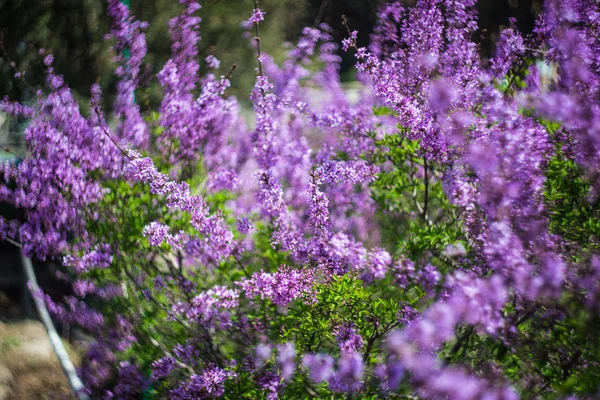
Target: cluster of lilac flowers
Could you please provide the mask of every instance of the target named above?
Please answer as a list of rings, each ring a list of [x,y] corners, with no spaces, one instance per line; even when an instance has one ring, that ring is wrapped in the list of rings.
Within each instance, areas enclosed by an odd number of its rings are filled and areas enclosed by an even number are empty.
[[[244,278],[237,283],[248,298],[259,297],[262,299],[268,299],[278,306],[285,306],[294,300],[301,299],[307,302],[314,301],[313,285],[315,280],[314,272],[310,270],[293,270],[284,266],[276,272],[272,273],[260,272],[255,274],[248,279]]]
[[[561,395],[571,389],[547,375],[558,369],[562,380],[599,373],[594,345],[562,336],[553,326],[573,318],[585,334],[596,325],[600,306],[600,260],[595,246],[584,247],[552,231],[550,204],[545,200],[548,167],[555,158],[566,157],[583,172],[581,179],[591,187],[585,201],[597,203],[600,187],[600,14],[596,0],[546,0],[532,35],[519,33],[514,20],[501,34],[494,58],[485,61],[478,55],[476,0],[418,0],[413,7],[396,0],[382,6],[369,48],[357,48],[359,32],[349,29],[340,49],[353,52],[363,89],[355,103],[342,90],[337,43],[332,43],[329,26],[306,28],[281,65],[259,50],[256,83],[250,95],[256,120],[250,129],[241,117],[237,100],[227,94],[230,76],[218,76],[219,60],[212,54],[204,58],[209,69],[202,75],[197,47],[201,20],[198,1],[181,0],[185,11],[171,20],[172,56],[156,77],[165,92],[154,123],[144,118],[133,98],[142,80],[146,23],[136,21],[118,0],[107,0],[119,80],[113,112],[119,123],[111,129],[101,108],[101,88],[91,87],[91,114],[85,118],[66,83],[52,68],[52,54],[44,54],[48,90],[33,108],[2,100],[0,110],[32,119],[26,131],[27,154],[21,162],[1,165],[0,200],[23,210],[24,222],[0,219],[0,237],[20,241],[28,255],[63,260],[63,278],[72,280],[74,295],[58,301],[38,292],[56,318],[93,332],[97,340],[89,347],[80,371],[93,398],[137,398],[151,387],[166,398],[191,399],[297,396],[388,396],[392,393],[435,399],[510,399]],[[463,240],[436,252],[432,247],[413,259],[381,240],[380,219],[392,214],[374,199],[371,184],[395,166],[378,142],[389,136],[419,144],[409,161],[412,182],[422,182],[423,196],[412,193],[413,215],[425,226],[406,235],[435,235],[449,219],[460,225]],[[135,237],[109,241],[95,225],[119,229],[117,213],[96,206],[115,193],[115,180],[148,196],[146,207],[132,213],[143,222]],[[450,216],[433,209],[430,193],[435,185],[449,202]],[[267,14],[257,7],[242,27],[256,30]],[[555,75],[542,79],[538,63],[555,67]],[[596,396],[600,388],[585,386],[578,394]],[[517,358],[499,362],[500,355],[513,352]]]

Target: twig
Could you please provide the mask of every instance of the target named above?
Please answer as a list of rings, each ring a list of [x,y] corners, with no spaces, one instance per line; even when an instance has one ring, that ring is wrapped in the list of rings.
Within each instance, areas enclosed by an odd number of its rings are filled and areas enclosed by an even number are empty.
[[[342,24],[346,29],[349,36],[351,35],[351,32],[348,24],[347,17],[344,15],[341,16],[342,22]]]
[[[450,361],[450,357],[458,352],[460,349],[471,336],[475,331],[475,329],[473,326],[469,326],[457,340],[451,350],[447,358],[447,361]]]
[[[424,179],[425,187],[424,200],[423,213],[423,217],[426,221],[427,219],[427,214],[429,195],[429,186],[428,165],[427,158],[428,157],[424,156]]]
[[[526,64],[526,60],[523,55],[519,60],[518,64],[517,64],[513,74],[507,84],[506,89],[507,93],[513,83],[516,77],[521,71],[522,69]],[[528,47],[525,49],[534,52],[538,52],[545,55],[546,54],[545,52],[540,50],[536,50],[533,48],[528,48]],[[533,44],[535,46],[539,44],[539,39],[537,42]]]
[[[314,27],[318,27],[322,19],[327,6],[329,4],[329,0],[323,0],[320,7],[319,11],[315,20],[313,24]]]
[[[9,60],[9,64],[17,73],[21,72],[25,72],[24,71],[20,71],[17,69],[16,64],[10,57],[10,56],[4,46],[4,36],[3,31],[0,31],[0,52]],[[36,90],[36,86],[26,78],[24,73],[20,79],[24,82],[35,92]]]
[[[540,309],[540,305],[538,304],[537,304],[534,306],[523,315],[515,322],[515,326],[518,326],[524,322],[532,316]]]
[[[562,366],[563,376],[563,380],[565,381],[568,379],[572,372],[572,370],[575,365],[582,354],[582,351],[579,349],[577,349],[570,359],[567,364]]]
[[[237,66],[236,64],[233,64],[231,67],[230,71],[225,75],[225,78],[229,80],[231,77],[233,73]]]
[[[369,356],[372,350],[376,340],[387,334],[389,331],[399,325],[399,323],[395,322],[384,327],[380,333],[378,327],[375,328],[375,331],[368,340],[367,345],[363,354],[363,359],[367,362]]]
[[[126,151],[122,149],[119,145],[112,137],[102,122],[102,115],[98,107],[93,107],[99,119],[99,122],[102,129],[104,133],[115,146],[120,150],[123,155],[129,159],[131,159],[131,157]]]
[[[255,21],[254,25],[255,25],[255,39],[257,51],[258,73],[259,77],[263,75],[261,58],[262,60],[260,45],[259,23]],[[255,11],[259,9],[258,0],[254,0],[254,9]]]
[[[249,278],[251,277],[251,275],[247,270],[241,261],[235,257],[234,258],[235,262],[239,265],[243,272],[246,277]]]
[[[11,154],[17,158],[18,160],[23,161],[23,158],[19,156],[9,148],[3,145],[2,150]]]
[[[424,220],[429,226],[433,226],[434,222],[430,219],[426,212],[426,207],[423,207],[419,202],[418,197],[417,186],[416,183],[413,187],[413,190],[411,194],[416,207],[419,213]],[[409,175],[410,180],[414,185],[415,181],[413,176]],[[426,182],[426,197],[428,197],[428,182]],[[409,159],[412,168],[413,166],[413,159]]]

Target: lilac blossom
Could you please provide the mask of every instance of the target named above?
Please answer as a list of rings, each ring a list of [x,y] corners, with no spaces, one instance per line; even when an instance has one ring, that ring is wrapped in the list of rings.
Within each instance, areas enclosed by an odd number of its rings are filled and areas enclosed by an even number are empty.
[[[309,372],[310,379],[314,382],[319,383],[324,381],[328,381],[334,372],[334,361],[333,357],[323,354],[307,354],[303,356],[302,364]]]
[[[336,339],[339,347],[342,352],[346,352],[350,353],[359,351],[363,346],[363,339],[360,334],[356,332],[356,331],[351,323],[344,323],[336,327],[335,327],[333,332]]]
[[[262,10],[258,8],[255,8],[250,18],[243,23],[243,27],[247,29],[249,29],[255,24],[257,24],[263,21],[264,21],[266,13]]]
[[[115,60],[121,64],[116,70],[116,74],[120,79],[117,85],[117,96],[114,106],[115,110],[122,121],[117,130],[117,135],[123,142],[140,149],[147,146],[149,138],[149,130],[142,118],[139,105],[134,102],[135,89],[140,83],[141,65],[147,50],[146,40],[143,32],[149,24],[134,19],[126,5],[117,0],[107,0],[108,5],[107,10],[111,19],[112,29],[108,37],[114,39]],[[49,55],[46,59],[53,56]]]
[[[268,299],[277,305],[286,306],[292,301],[296,299],[301,299],[307,302],[314,302],[314,293],[312,287],[314,280],[314,272],[309,270],[294,270],[283,265],[277,272],[273,273],[258,272],[251,277],[243,279],[237,283],[248,297],[259,297],[262,299]]]
[[[550,336],[554,325],[572,318],[566,298],[586,317],[597,313],[600,296],[600,261],[593,248],[583,248],[554,231],[546,177],[552,161],[563,156],[581,169],[590,205],[599,197],[600,16],[593,0],[547,0],[531,35],[519,33],[514,20],[503,32],[489,65],[478,56],[475,0],[419,0],[411,7],[399,1],[381,5],[369,48],[357,48],[357,30],[341,42],[341,50],[354,52],[363,89],[356,103],[341,89],[339,49],[326,25],[304,29],[280,65],[262,52],[256,82],[250,96],[256,118],[255,128],[246,129],[237,100],[228,94],[229,77],[215,75],[220,63],[212,54],[204,58],[208,71],[200,71],[198,1],[182,0],[183,13],[170,20],[171,57],[156,76],[164,94],[155,126],[144,120],[133,98],[141,83],[141,66],[146,52],[145,23],[134,20],[127,7],[115,0],[107,1],[119,81],[113,110],[118,120],[115,130],[105,121],[100,85],[91,86],[90,117],[85,117],[63,77],[54,71],[52,54],[43,53],[48,93],[39,92],[37,106],[29,107],[3,99],[0,111],[31,119],[25,132],[28,153],[20,163],[1,164],[0,200],[23,211],[23,221],[0,218],[0,238],[22,242],[26,255],[63,260],[61,279],[72,277],[73,294],[59,300],[36,291],[58,322],[74,324],[98,335],[89,347],[80,371],[93,398],[137,398],[150,383],[141,372],[150,369],[154,388],[173,400],[237,396],[226,392],[227,380],[272,399],[296,389],[297,362],[320,390],[359,396],[382,396],[400,390],[411,397],[463,399],[516,399],[524,387],[540,388],[539,395],[554,395],[554,386],[522,356],[522,376],[504,376],[502,366],[487,353],[487,343],[498,343],[518,355],[546,347],[531,342],[531,331]],[[449,215],[421,206],[415,193],[415,226],[444,230],[445,216],[459,225],[460,235],[411,259],[380,239],[379,218],[391,215],[373,198],[379,188],[369,186],[394,163],[373,166],[373,159],[388,155],[377,142],[388,136],[418,142],[416,157],[423,163],[409,177],[426,197],[436,187],[436,200]],[[121,221],[98,206],[116,180],[147,191],[158,216],[144,220],[140,248],[96,237],[90,226],[99,221],[113,227]],[[364,318],[342,297],[334,297],[339,304],[319,303],[341,277],[356,282],[376,310],[389,304],[386,315]],[[594,366],[586,347],[571,355],[565,340],[565,349],[548,350],[566,374]],[[156,359],[142,363],[125,357],[151,343]],[[263,21],[266,13],[257,8],[243,25],[247,30]],[[510,78],[526,73],[525,90]],[[144,307],[152,308],[156,322],[143,319]],[[298,311],[310,309],[308,318],[299,322]],[[542,65],[549,65],[554,75],[544,76]],[[158,128],[157,140],[150,140],[151,128]],[[336,315],[338,307],[353,317]],[[383,117],[373,108],[390,110]],[[308,324],[312,337],[302,337]]]
[[[175,389],[171,390],[169,394],[172,399],[184,400],[185,399],[212,399],[221,397],[224,393],[224,385],[225,381],[234,375],[230,372],[226,371],[216,366],[210,366],[202,371],[200,374],[195,374],[190,376],[189,381],[183,383]]]
[[[159,379],[167,377],[176,366],[176,361],[172,356],[167,356],[157,360],[152,363],[152,379]]]
[[[215,286],[207,291],[199,294],[192,299],[189,305],[183,306],[186,318],[207,327],[224,330],[231,326],[231,310],[235,309],[238,305],[238,299],[239,295],[237,291],[218,286]],[[176,305],[173,312],[178,313],[181,305]]]
[[[276,360],[280,375],[284,381],[289,381],[293,375],[296,369],[295,361],[296,353],[293,343],[286,343],[278,346],[277,351],[277,356]]]
[[[358,391],[362,388],[363,384],[364,364],[363,360],[360,354],[356,352],[343,352],[338,361],[338,365],[334,375],[329,380],[329,386],[333,392],[351,393]]]
[[[198,256],[202,253],[205,260],[209,262],[228,257],[233,249],[233,235],[219,214],[211,215],[202,197],[192,195],[186,182],[177,183],[170,181],[166,175],[157,171],[151,159],[138,157],[140,156],[132,152],[133,157],[127,167],[127,176],[134,181],[145,182],[149,184],[151,193],[166,197],[167,207],[191,213],[191,225],[205,236],[205,240],[193,239],[188,241],[186,245],[187,251],[193,256]]]

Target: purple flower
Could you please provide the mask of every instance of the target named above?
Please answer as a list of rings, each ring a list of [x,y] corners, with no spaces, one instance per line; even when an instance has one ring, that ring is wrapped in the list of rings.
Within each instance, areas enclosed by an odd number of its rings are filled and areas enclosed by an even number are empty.
[[[184,182],[176,183],[168,179],[166,175],[158,172],[150,158],[143,158],[138,154],[131,152],[132,157],[126,169],[127,176],[134,181],[145,182],[149,184],[151,193],[166,197],[167,208],[182,210],[191,214],[191,225],[200,233],[206,236],[210,236],[212,240],[199,242],[195,239],[188,240],[186,247],[191,256],[201,256],[211,261],[226,258],[233,250],[233,235],[220,214],[211,215],[202,197],[192,195],[188,184]],[[158,230],[161,235],[165,230]]]
[[[205,62],[207,63],[208,68],[213,69],[218,69],[220,65],[220,61],[213,55],[210,55],[205,58]]]
[[[374,249],[369,252],[366,267],[364,279],[371,280],[374,278],[377,279],[383,279],[387,272],[392,261],[390,254],[386,251],[382,249]]]
[[[238,185],[238,176],[236,172],[231,169],[222,170],[214,171],[211,176],[211,179],[209,183],[209,188],[213,191],[228,190],[230,191],[235,189]]]
[[[222,286],[216,286],[194,297],[186,308],[185,312],[186,318],[195,320],[204,325],[213,329],[226,329],[231,326],[231,310],[235,309],[238,305],[238,299],[239,295],[237,291],[226,288]]]
[[[111,266],[113,258],[111,248],[105,244],[103,245],[97,245],[93,250],[89,251],[80,257],[69,255],[64,258],[64,263],[74,268],[79,273],[86,272],[95,269],[105,269]]]
[[[386,391],[396,391],[404,374],[404,369],[401,363],[393,360],[388,360],[388,362],[383,364],[378,364],[375,370],[375,374],[381,383],[382,389]]]
[[[296,352],[293,343],[287,343],[285,344],[278,345],[277,350],[277,357],[276,359],[279,372],[283,380],[286,381],[290,380],[296,368],[295,363]]]
[[[119,362],[118,368],[117,383],[112,391],[117,399],[134,399],[139,397],[148,383],[148,381],[137,367],[126,361]]]
[[[318,383],[325,381],[328,381],[334,372],[334,360],[331,356],[323,354],[307,354],[303,356],[302,363],[303,367],[307,369],[309,373],[310,378],[313,382]]]
[[[43,62],[45,66],[49,67],[53,64],[54,60],[54,56],[51,54],[50,54],[46,56],[45,57],[43,61]]]
[[[159,246],[163,243],[165,239],[169,234],[169,227],[160,223],[156,222],[152,222],[143,229],[142,234],[147,237],[150,245],[153,246]]]
[[[152,378],[156,380],[159,379],[168,377],[173,369],[174,369],[176,365],[176,361],[172,356],[167,356],[153,362],[152,365]]]
[[[95,286],[92,281],[86,280],[77,280],[73,285],[73,289],[76,295],[82,298],[83,298],[89,294],[93,294],[95,291]]]
[[[242,25],[245,29],[250,29],[255,24],[257,24],[263,21],[265,17],[266,13],[262,10],[257,8],[255,8],[250,18],[243,22]]]
[[[431,82],[428,95],[428,100],[431,108],[437,112],[444,113],[458,100],[460,95],[457,89],[451,82],[440,79],[438,79]]]
[[[333,332],[338,344],[341,351],[350,353],[359,351],[363,346],[363,340],[362,336],[358,333],[356,331],[351,323],[344,323],[334,328]]]
[[[524,40],[516,28],[516,19],[512,18],[509,18],[510,28],[506,29],[501,32],[499,40],[497,44],[495,57],[491,60],[492,70],[496,77],[500,78],[507,74],[508,72],[519,59],[519,58],[524,56],[525,50],[525,45]]]
[[[196,348],[192,343],[188,342],[184,345],[178,344],[173,347],[173,352],[177,358],[185,363],[190,365],[194,365],[200,355],[199,351]]]
[[[347,353],[343,352],[338,360],[338,365],[334,375],[329,380],[329,387],[333,392],[351,393],[356,392],[362,389],[363,385],[364,364],[361,355],[358,353]]]
[[[237,283],[245,293],[247,297],[259,297],[262,299],[268,299],[277,305],[286,306],[292,301],[300,297],[305,301],[310,302],[314,301],[313,283],[315,278],[312,270],[293,270],[283,265],[276,273],[268,273],[262,272],[256,273],[250,278],[243,279]]]
[[[342,48],[345,52],[346,51],[352,46],[356,46],[356,42],[358,33],[356,30],[351,32],[349,37],[342,40]]]
[[[263,367],[267,361],[271,359],[272,354],[272,350],[271,346],[264,344],[260,344],[255,348],[256,358],[255,356],[256,367],[259,369]]]
[[[202,373],[198,375],[195,374],[190,376],[189,380],[183,383],[178,387],[169,392],[170,398],[178,400],[195,399],[213,399],[221,397],[225,392],[224,384],[227,379],[234,376],[236,374],[224,370],[216,366],[210,366],[202,371]]]
[[[162,276],[159,275],[154,278],[154,289],[157,290],[161,290],[167,287],[167,286]]]
[[[399,323],[405,326],[407,326],[411,321],[415,320],[418,316],[419,315],[417,310],[412,307],[408,305],[405,305],[404,307],[398,310],[397,317]]]
[[[427,264],[424,268],[420,270],[417,279],[420,285],[424,288],[426,292],[431,293],[434,291],[435,287],[441,278],[440,272],[431,264]]]
[[[252,229],[252,225],[251,223],[247,217],[242,217],[237,220],[237,227],[238,231],[242,234],[248,234],[251,229]]]
[[[281,378],[275,372],[271,371],[265,371],[257,378],[257,383],[262,391],[266,392],[266,396],[265,396],[267,400],[274,400],[278,399],[278,392],[282,389],[282,385]]]

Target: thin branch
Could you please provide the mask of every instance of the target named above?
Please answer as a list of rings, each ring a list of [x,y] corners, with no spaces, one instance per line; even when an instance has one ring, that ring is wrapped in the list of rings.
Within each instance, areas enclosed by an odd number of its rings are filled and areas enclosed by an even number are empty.
[[[231,77],[233,73],[237,66],[236,64],[233,64],[231,67],[230,71],[225,75],[225,78],[229,80]]]
[[[518,326],[527,320],[531,317],[539,310],[541,306],[537,303],[536,305],[526,312],[515,322],[515,326]]]
[[[411,196],[420,215],[423,219],[429,226],[433,226],[434,222],[430,219],[426,212],[426,208],[421,205],[418,199],[417,185],[413,176],[409,174],[409,178],[413,184],[413,190]],[[414,163],[413,158],[409,160],[411,167],[414,167]],[[428,182],[426,182],[426,197],[428,197],[428,186]]]
[[[99,119],[100,125],[104,133],[109,139],[121,152],[126,158],[131,159],[131,157],[126,151],[122,149],[118,143],[114,140],[102,122],[102,115],[98,107],[93,107]]]
[[[256,22],[254,23],[255,27],[255,38],[257,53],[258,71],[258,75],[261,76],[263,75],[262,64],[261,58],[262,59],[260,44],[260,39],[259,24],[260,23]],[[259,9],[258,0],[254,0],[254,9],[255,11]]]
[[[475,331],[475,330],[474,326],[469,326],[457,340],[451,350],[447,358],[447,361],[450,361],[450,357],[458,352],[464,345]]]
[[[329,3],[329,0],[323,0],[320,7],[319,11],[315,20],[313,24],[314,27],[318,27],[323,17],[325,11]]]
[[[346,29],[349,36],[351,35],[351,32],[348,24],[347,17],[344,15],[341,16],[342,22],[342,24]]]
[[[425,187],[424,200],[423,213],[423,217],[426,221],[427,219],[427,214],[429,198],[429,182],[428,167],[428,163],[427,158],[428,157],[424,156],[424,181]]]
[[[563,378],[564,381],[566,381],[572,373],[573,368],[582,354],[582,351],[579,349],[577,349],[570,359],[566,364],[562,366]]]
[[[16,73],[24,72],[23,73],[23,75],[19,79],[26,83],[34,92],[37,90],[36,86],[31,82],[27,79],[24,73],[26,71],[20,71],[17,69],[16,62],[10,58],[10,56],[7,50],[5,49],[4,44],[4,36],[3,31],[0,31],[0,50],[1,54],[5,56],[9,62],[9,64],[13,69]]]
[[[387,334],[390,330],[398,326],[399,324],[398,322],[394,322],[384,327],[380,333],[378,327],[376,327],[374,332],[368,340],[363,357],[364,360],[367,361],[375,343],[375,341]]]
[[[15,157],[20,161],[21,161],[25,160],[23,158],[19,156],[9,148],[6,146],[2,146],[2,150],[4,150],[6,152],[11,154]]]
[[[234,258],[235,261],[242,270],[242,271],[246,277],[247,278],[251,278],[251,274],[248,272],[246,268],[240,260],[235,257]]]
[[[525,56],[524,56],[519,59],[518,64],[517,64],[513,74],[508,82],[506,88],[507,93],[508,91],[514,82],[516,77],[521,71],[524,66],[526,66],[526,60]],[[534,52],[538,52],[545,55],[546,54],[545,52],[540,50],[536,50],[533,48],[527,48],[525,49]],[[534,45],[533,43],[534,47],[540,44],[539,39]]]

